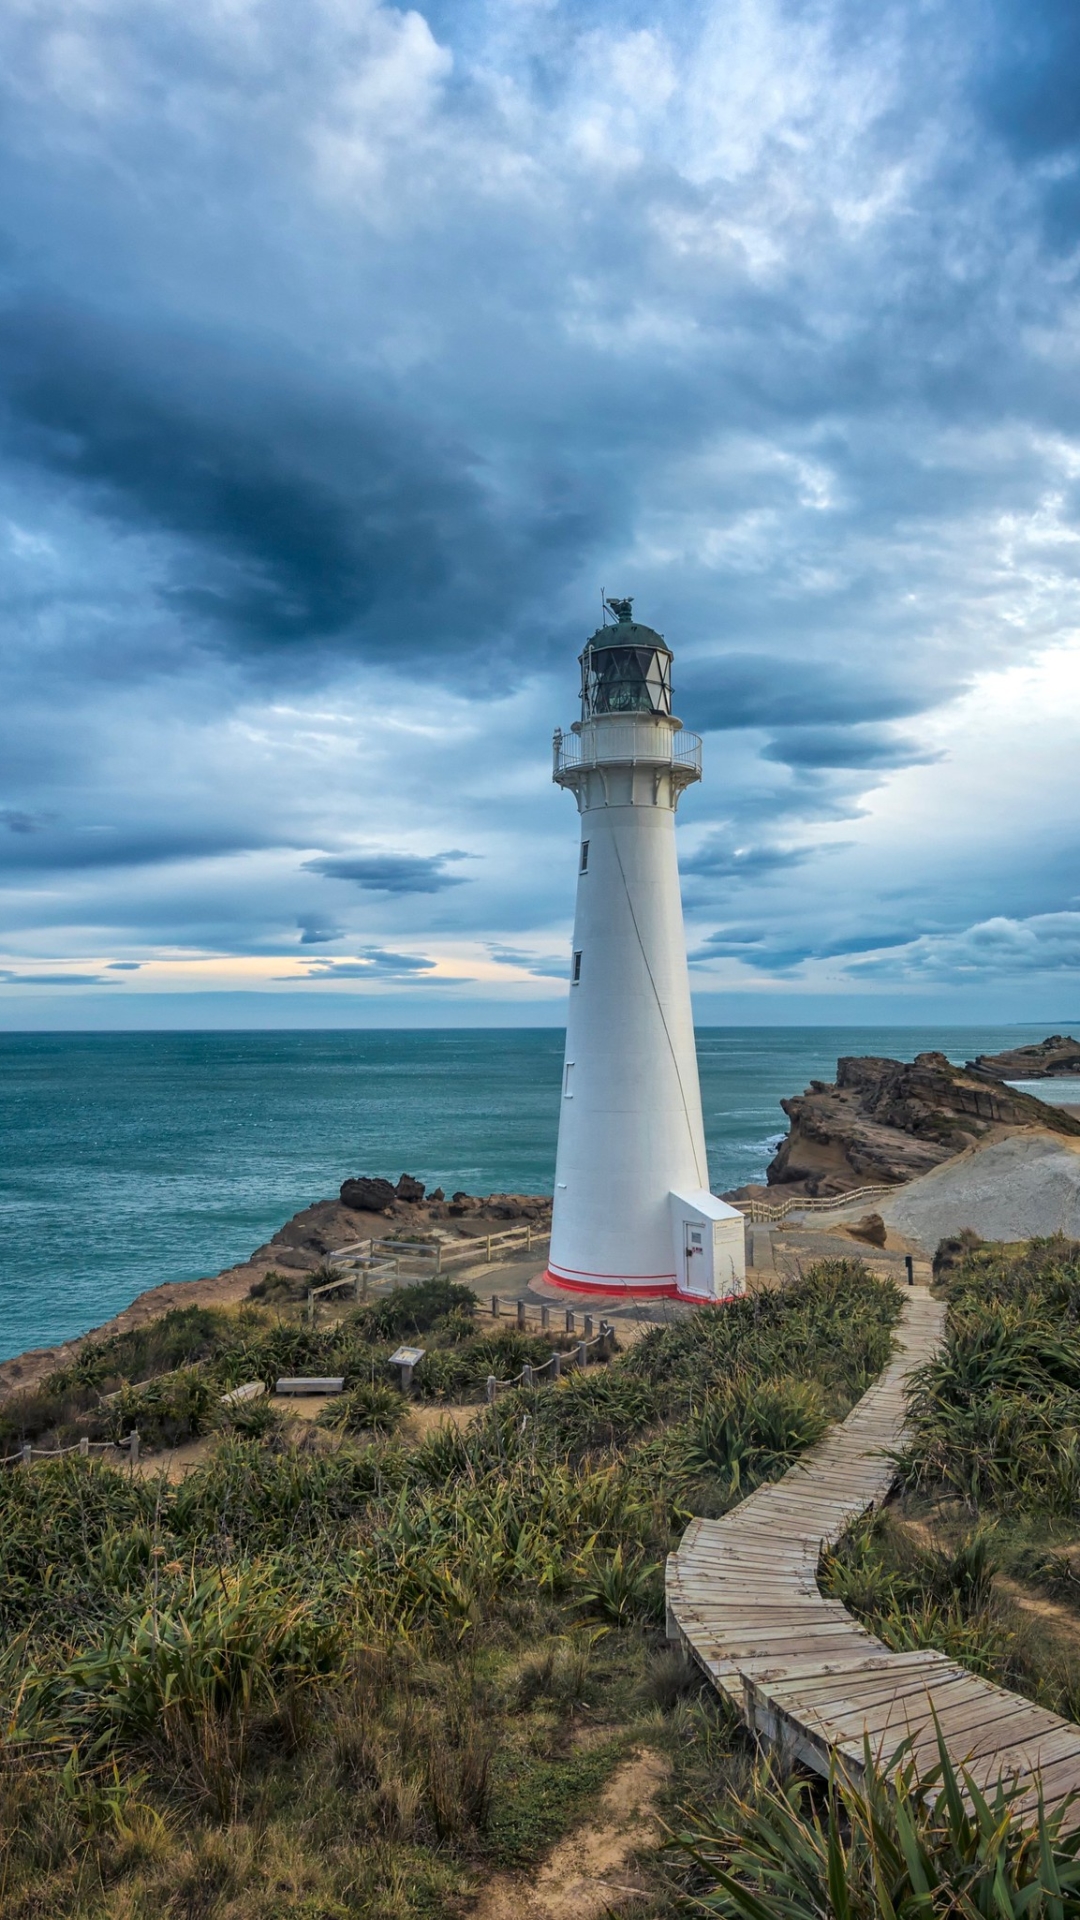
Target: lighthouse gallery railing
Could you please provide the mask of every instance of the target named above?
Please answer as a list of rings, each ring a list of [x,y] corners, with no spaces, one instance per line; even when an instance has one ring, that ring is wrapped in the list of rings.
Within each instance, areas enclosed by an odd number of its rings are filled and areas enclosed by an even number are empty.
[[[685,767],[701,774],[702,754],[701,737],[685,728],[674,734],[663,732],[653,723],[628,721],[614,725],[605,724],[602,730],[590,727],[584,741],[580,734],[556,732],[553,741],[554,774],[556,778],[562,771],[616,762]]]

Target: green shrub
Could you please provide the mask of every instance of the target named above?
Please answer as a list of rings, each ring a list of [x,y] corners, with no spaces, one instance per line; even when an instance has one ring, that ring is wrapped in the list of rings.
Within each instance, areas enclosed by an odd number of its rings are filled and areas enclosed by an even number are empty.
[[[352,1317],[354,1324],[363,1329],[366,1338],[373,1341],[395,1339],[409,1333],[418,1334],[426,1332],[447,1316],[453,1314],[472,1314],[478,1302],[471,1289],[439,1276],[416,1283],[396,1288],[383,1298],[361,1309]]]
[[[108,1413],[114,1439],[120,1440],[134,1430],[138,1431],[142,1445],[149,1449],[175,1445],[204,1433],[212,1425],[219,1399],[215,1385],[205,1373],[194,1368],[189,1368],[138,1387],[125,1387],[111,1405]]]
[[[763,1480],[780,1474],[825,1433],[830,1421],[821,1390],[814,1382],[789,1377],[762,1381],[744,1377],[727,1382],[704,1406],[687,1434],[684,1461],[689,1474],[719,1477],[729,1494],[740,1498]]]
[[[1080,1501],[1080,1246],[1057,1238],[1020,1249],[970,1249],[944,1276],[949,1307],[945,1347],[915,1378],[912,1402],[912,1437],[901,1467],[907,1486],[946,1489],[960,1496],[971,1508],[1070,1514]]]
[[[750,1795],[700,1814],[679,1834],[678,1847],[698,1870],[697,1909],[736,1920],[762,1920],[771,1915],[797,1920],[930,1920],[930,1916],[963,1915],[969,1920],[1065,1920],[1080,1913],[1080,1829],[1065,1833],[1061,1816],[1023,1817],[1012,1809],[1023,1788],[1011,1794],[1001,1789],[988,1799],[964,1770],[955,1771],[940,1736],[938,1760],[920,1776],[908,1758],[894,1770],[878,1771],[865,1750],[863,1779],[837,1768],[826,1794],[801,1781],[784,1788],[762,1774]]]
[[[378,1382],[361,1382],[346,1393],[331,1400],[320,1416],[320,1424],[332,1429],[354,1434],[371,1431],[388,1434],[399,1428],[407,1412],[407,1403],[399,1388]]]

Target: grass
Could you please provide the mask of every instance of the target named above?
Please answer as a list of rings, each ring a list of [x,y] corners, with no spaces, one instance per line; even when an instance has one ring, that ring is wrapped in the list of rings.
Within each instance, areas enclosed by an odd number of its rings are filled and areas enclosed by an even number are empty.
[[[487,1370],[493,1343],[448,1284],[345,1315],[338,1328],[310,1329],[260,1307],[168,1329],[123,1351],[138,1378],[186,1396],[280,1371],[344,1372],[349,1386],[337,1432],[273,1423],[215,1434],[206,1460],[176,1486],[73,1457],[0,1474],[0,1903],[6,1920],[311,1920],[356,1913],[384,1920],[467,1912],[474,1888],[497,1868],[529,1865],[585,1814],[634,1742],[670,1753],[676,1794],[746,1772],[746,1754],[720,1708],[661,1643],[662,1563],[692,1509],[719,1511],[776,1473],[856,1398],[887,1358],[899,1295],[856,1262],[824,1263],[783,1295],[759,1296],[655,1330],[629,1352],[564,1382],[508,1393],[464,1430],[440,1429],[413,1445],[393,1431],[384,1365],[389,1341],[415,1328],[433,1351]],[[98,1416],[94,1394],[113,1389],[119,1355],[113,1345],[47,1388],[86,1422]],[[496,1336],[503,1356],[519,1334]]]
[[[1080,1245],[1059,1238],[1012,1247],[983,1247],[967,1235],[939,1253],[938,1280],[947,1301],[946,1339],[940,1353],[915,1376],[911,1439],[899,1464],[903,1498],[886,1512],[857,1525],[823,1563],[823,1584],[894,1649],[936,1647],[973,1670],[1072,1719],[1080,1716],[1080,1604],[1080,1464]],[[1056,1609],[1037,1607],[1040,1593],[1056,1603]]]

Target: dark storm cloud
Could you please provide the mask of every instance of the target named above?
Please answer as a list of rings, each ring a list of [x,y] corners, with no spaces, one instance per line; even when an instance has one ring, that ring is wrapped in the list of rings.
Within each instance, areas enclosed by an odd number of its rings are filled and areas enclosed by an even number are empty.
[[[786,729],[763,747],[762,758],[796,767],[847,768],[857,769],[893,768],[916,764],[928,764],[940,757],[939,753],[920,745],[917,741],[869,727],[854,724],[848,727],[795,727]]]
[[[1080,146],[1080,14],[1072,0],[1006,0],[992,11],[981,61],[976,65],[974,94],[990,122],[1020,157],[1060,153]]]
[[[303,862],[304,870],[316,873],[328,878],[352,882],[363,889],[394,894],[434,893],[463,883],[466,876],[444,872],[447,862],[468,858],[468,854],[452,850],[431,856],[395,855],[325,855]]]
[[[701,731],[763,728],[843,727],[910,717],[938,699],[939,686],[922,678],[904,683],[894,668],[873,663],[855,676],[841,664],[779,655],[751,655],[735,652],[718,655],[708,666],[696,660],[676,668],[676,703],[682,711],[693,713],[695,726]]]
[[[340,385],[329,367],[316,379],[301,356],[260,352],[249,339],[172,332],[157,322],[119,325],[93,312],[39,301],[0,310],[0,388],[12,455],[72,491],[88,510],[114,523],[176,542],[172,578],[159,586],[162,605],[179,616],[193,642],[238,648],[243,656],[347,646],[396,665],[427,658],[449,672],[457,658],[486,654],[511,624],[523,642],[536,632],[527,605],[600,529],[605,502],[546,486],[509,508],[477,450],[380,393]]]
[[[128,823],[78,826],[63,822],[44,824],[30,836],[20,833],[10,840],[0,838],[0,870],[19,875],[71,872],[116,867],[140,867],[215,857],[245,851],[261,842],[259,834],[188,823],[132,828]]]

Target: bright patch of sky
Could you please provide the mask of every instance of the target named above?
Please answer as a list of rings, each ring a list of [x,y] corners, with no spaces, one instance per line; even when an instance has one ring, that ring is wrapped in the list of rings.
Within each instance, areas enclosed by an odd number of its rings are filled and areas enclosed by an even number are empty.
[[[1080,14],[1055,0],[725,0],[677,6],[628,0],[457,0],[406,9],[364,0],[235,0],[194,10],[168,0],[16,0],[0,15],[0,1024],[121,1024],[204,992],[324,1005],[328,1021],[560,1018],[576,869],[576,817],[550,781],[550,731],[575,717],[577,658],[607,588],[673,644],[677,711],[705,736],[705,779],[680,808],[685,905],[701,1017],[1080,1018],[1080,889],[1073,850],[1080,718]]]

